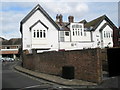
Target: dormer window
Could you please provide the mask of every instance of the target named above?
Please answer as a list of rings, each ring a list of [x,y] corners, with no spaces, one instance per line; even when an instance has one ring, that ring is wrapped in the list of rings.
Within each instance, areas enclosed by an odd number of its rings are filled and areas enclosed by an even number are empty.
[[[83,36],[83,31],[84,33],[83,28],[82,24],[73,24],[72,27],[73,36]]]

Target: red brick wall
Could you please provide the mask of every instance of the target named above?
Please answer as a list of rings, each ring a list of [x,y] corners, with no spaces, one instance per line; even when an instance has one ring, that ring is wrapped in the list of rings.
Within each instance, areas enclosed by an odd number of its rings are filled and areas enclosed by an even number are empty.
[[[65,66],[74,66],[75,70],[75,79],[79,79],[95,82],[100,83],[102,79],[102,61],[100,57],[101,51],[100,49],[91,49],[87,50],[82,50],[68,51],[50,52],[46,52],[39,54],[23,55],[24,59],[23,60],[23,66],[26,68],[40,72],[51,74],[58,75],[60,75],[61,77],[62,73],[62,67]]]

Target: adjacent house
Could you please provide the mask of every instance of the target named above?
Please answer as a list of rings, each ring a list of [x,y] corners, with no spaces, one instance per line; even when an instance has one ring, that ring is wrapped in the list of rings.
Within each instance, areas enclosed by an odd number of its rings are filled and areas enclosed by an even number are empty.
[[[120,27],[118,28],[114,28],[113,33],[113,37],[114,35],[113,39],[114,47],[120,47]]]
[[[85,20],[83,20],[79,22],[74,22],[74,18],[73,16],[69,16],[68,18],[68,22],[64,22],[62,18],[64,17],[61,14],[56,16],[56,21],[54,21],[42,7],[38,4],[35,8],[33,8],[31,12],[24,18],[22,20],[20,23],[20,31],[22,35],[22,50],[28,50],[30,54],[31,52],[32,54],[32,50],[37,50],[37,52],[46,51],[57,50],[55,51],[62,50],[70,50],[79,49],[94,48],[98,48],[96,47],[102,48],[109,47],[113,47],[113,33],[114,27],[116,27],[109,18],[105,15],[101,16],[96,19],[92,20],[93,21],[88,22]]]
[[[0,48],[2,56],[3,57],[7,57],[17,59],[19,58],[19,48],[21,48],[21,38],[13,38],[9,40],[7,40],[3,38],[1,38],[1,42],[2,44]]]

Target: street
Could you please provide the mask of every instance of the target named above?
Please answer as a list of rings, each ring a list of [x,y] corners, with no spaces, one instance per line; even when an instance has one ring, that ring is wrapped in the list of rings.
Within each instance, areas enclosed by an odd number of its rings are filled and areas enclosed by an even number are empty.
[[[12,88],[12,90],[21,90],[36,89],[34,88],[41,90],[62,90],[60,89],[65,90],[67,89],[72,90],[80,90],[80,88],[103,88],[101,89],[105,88],[109,88],[108,90],[112,90],[110,88],[118,88],[119,84],[118,86],[118,80],[119,82],[118,78],[114,77],[116,78],[112,78],[105,81],[99,85],[95,86],[67,86],[61,85],[54,83],[41,79],[36,78],[14,70],[14,66],[19,62],[4,62],[2,65],[2,90],[8,90]],[[108,89],[104,89],[106,90]]]
[[[12,88],[12,90],[14,89],[17,90],[35,88],[40,88],[40,90],[52,89],[55,88],[60,87],[60,85],[54,84],[47,81],[38,79],[31,76],[27,75],[24,74],[14,70],[14,68],[13,68],[16,63],[17,62],[4,62],[2,65],[2,86],[3,90],[7,90]]]

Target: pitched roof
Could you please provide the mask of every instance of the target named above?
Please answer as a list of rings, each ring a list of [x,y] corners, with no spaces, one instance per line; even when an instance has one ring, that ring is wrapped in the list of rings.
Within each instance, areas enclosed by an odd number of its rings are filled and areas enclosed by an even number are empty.
[[[21,45],[21,38],[12,38],[14,39],[6,40],[2,41],[2,45]]]
[[[92,28],[90,29],[95,30],[100,24],[103,20],[106,20],[112,27],[116,27],[109,18],[105,15],[99,17],[98,18],[91,21],[85,24],[85,28],[90,28],[88,29]]]
[[[0,38],[0,42],[6,40],[5,38],[1,37]]]
[[[25,18],[24,17],[20,23],[20,30],[22,33],[22,24],[26,22],[38,9],[42,14],[43,12],[43,15],[56,27],[59,31],[60,28],[59,27],[54,21],[47,13],[39,4],[37,6],[32,9],[30,13],[28,13],[28,14]]]
[[[70,31],[70,27],[69,29],[70,23],[68,22],[61,22],[63,23],[56,22],[60,28],[59,30],[62,31]]]
[[[85,19],[79,22],[80,23],[86,24],[87,22]]]
[[[111,27],[112,28],[113,28],[109,23],[105,23],[100,29],[101,32],[107,25]]]

